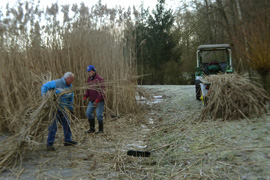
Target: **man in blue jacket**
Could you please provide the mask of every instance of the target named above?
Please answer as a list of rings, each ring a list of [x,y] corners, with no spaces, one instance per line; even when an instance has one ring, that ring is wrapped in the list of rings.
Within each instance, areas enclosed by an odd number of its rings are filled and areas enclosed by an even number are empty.
[[[59,121],[61,125],[62,124],[64,132],[65,141],[64,146],[73,146],[77,144],[77,142],[71,140],[72,132],[71,134],[70,123],[66,111],[67,108],[73,115],[73,100],[74,94],[75,93],[71,92],[70,93],[61,95],[59,98],[59,108],[55,114],[54,115],[54,119],[51,125],[50,124],[47,142],[47,150],[54,151],[55,149],[53,146],[54,141],[57,130],[57,121]],[[44,97],[48,90],[54,90],[56,94],[58,94],[66,90],[68,90],[72,87],[72,83],[74,79],[74,74],[70,72],[66,72],[62,78],[48,82],[42,85],[41,89],[41,93]]]

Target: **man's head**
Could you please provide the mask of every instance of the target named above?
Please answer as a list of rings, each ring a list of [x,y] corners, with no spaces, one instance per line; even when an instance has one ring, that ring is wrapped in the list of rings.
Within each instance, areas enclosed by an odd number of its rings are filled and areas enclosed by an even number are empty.
[[[94,66],[93,65],[89,65],[87,68],[87,71],[90,77],[94,76],[96,72],[96,70]]]
[[[65,80],[67,85],[68,85],[69,87],[70,83],[71,85],[74,79],[74,74],[71,72],[67,72],[64,74],[64,78]]]

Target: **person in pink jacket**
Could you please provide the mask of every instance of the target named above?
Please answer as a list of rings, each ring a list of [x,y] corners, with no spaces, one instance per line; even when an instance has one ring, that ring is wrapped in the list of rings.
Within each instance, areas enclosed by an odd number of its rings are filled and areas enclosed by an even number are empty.
[[[105,88],[104,79],[96,73],[96,68],[92,65],[87,66],[87,71],[89,75],[87,82],[87,83],[89,87],[86,91],[83,98],[83,99],[85,103],[88,97],[89,101],[88,106],[86,111],[86,115],[88,119],[90,127],[90,129],[85,132],[90,133],[96,132],[95,131],[95,119],[92,113],[96,108],[96,114],[99,125],[99,131],[96,133],[102,133],[104,132],[103,127],[103,116],[104,106]]]

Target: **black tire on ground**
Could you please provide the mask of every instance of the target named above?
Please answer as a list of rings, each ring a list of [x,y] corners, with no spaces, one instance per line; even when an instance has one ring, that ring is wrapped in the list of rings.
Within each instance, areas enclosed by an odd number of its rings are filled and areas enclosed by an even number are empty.
[[[196,88],[196,99],[199,100],[200,100],[201,94],[201,90],[200,86],[197,86],[197,84],[195,90]]]
[[[195,80],[195,87],[196,99],[199,100],[200,100],[201,94],[201,90],[200,85],[201,81],[199,80]]]
[[[209,97],[207,96],[205,96],[204,101],[204,105],[205,107],[208,103],[208,101]]]

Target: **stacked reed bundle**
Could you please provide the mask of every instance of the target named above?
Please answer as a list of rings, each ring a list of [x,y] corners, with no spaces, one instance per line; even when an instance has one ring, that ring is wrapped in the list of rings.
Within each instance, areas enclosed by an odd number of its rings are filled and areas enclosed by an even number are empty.
[[[54,94],[50,93],[46,99],[42,98],[38,99],[35,104],[31,104],[25,105],[25,108],[17,112],[17,113],[14,117],[14,121],[20,121],[22,120],[26,122],[22,127],[17,127],[17,132],[1,143],[0,160],[0,171],[4,169],[10,165],[14,163],[16,164],[17,160],[22,159],[22,155],[25,150],[33,145],[38,144],[42,138],[47,133],[47,129],[51,119],[52,121],[53,112],[56,112],[58,105],[57,101],[54,100]]]
[[[200,118],[203,120],[210,116],[212,120],[217,120],[215,119],[220,118],[223,120],[232,120],[251,117],[259,117],[267,111],[269,98],[266,92],[259,84],[252,82],[248,79],[244,77],[237,74],[223,74],[221,75],[210,75],[205,78],[211,85],[209,91],[208,99],[207,103],[203,109]]]

